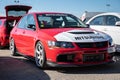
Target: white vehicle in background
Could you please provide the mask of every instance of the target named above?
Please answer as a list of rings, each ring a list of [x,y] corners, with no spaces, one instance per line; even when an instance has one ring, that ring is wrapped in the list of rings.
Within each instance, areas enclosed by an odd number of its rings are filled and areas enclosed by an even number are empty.
[[[86,22],[86,24],[89,24],[91,28],[95,29],[96,30],[101,31],[108,34],[112,37],[114,42],[116,46],[116,52],[120,52],[120,13],[101,13],[103,14],[99,14],[93,17]]]

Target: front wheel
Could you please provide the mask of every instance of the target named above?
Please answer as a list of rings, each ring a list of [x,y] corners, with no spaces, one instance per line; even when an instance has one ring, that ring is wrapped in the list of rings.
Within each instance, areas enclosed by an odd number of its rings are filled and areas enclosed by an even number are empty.
[[[44,47],[41,42],[37,42],[36,46],[35,47],[35,61],[37,66],[41,68],[45,68],[46,64],[46,59]]]

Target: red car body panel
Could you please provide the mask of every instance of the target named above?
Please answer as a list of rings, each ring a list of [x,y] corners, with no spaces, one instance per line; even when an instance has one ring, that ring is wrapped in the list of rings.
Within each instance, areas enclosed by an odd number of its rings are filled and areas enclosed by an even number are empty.
[[[0,19],[1,23],[0,28],[0,46],[3,47],[7,45],[8,45],[9,41],[9,35],[7,33],[7,29],[5,23],[6,25],[6,19]]]
[[[11,33],[10,38],[13,38],[15,42],[17,50],[24,55],[35,57],[34,50],[35,50],[35,46],[37,42],[37,41],[41,41],[44,46],[46,54],[46,57],[47,61],[48,61],[59,64],[73,64],[77,65],[92,64],[100,64],[110,62],[112,61],[111,57],[112,58],[110,54],[107,52],[108,46],[107,46],[100,48],[80,48],[74,43],[76,42],[72,42],[72,43],[74,46],[74,48],[67,48],[69,49],[61,48],[49,48],[47,42],[49,40],[57,41],[54,36],[60,33],[65,32],[72,30],[82,30],[80,31],[85,30],[89,30],[93,31],[92,29],[86,28],[61,28],[45,29],[40,29],[38,25],[38,22],[36,18],[35,14],[39,14],[37,13],[31,13],[34,17],[36,24],[36,30],[28,30],[17,28],[17,27],[19,23],[14,27]],[[102,55],[100,54],[104,55],[104,60],[100,61],[96,62],[98,61],[92,62],[84,62],[83,59],[84,55],[90,55],[88,54],[95,55]],[[61,62],[57,61],[57,59],[59,55],[64,55],[66,54],[74,54],[75,56],[74,61],[72,62]],[[41,14],[52,14],[52,13],[38,13]],[[54,13],[53,14],[57,14],[58,13]]]

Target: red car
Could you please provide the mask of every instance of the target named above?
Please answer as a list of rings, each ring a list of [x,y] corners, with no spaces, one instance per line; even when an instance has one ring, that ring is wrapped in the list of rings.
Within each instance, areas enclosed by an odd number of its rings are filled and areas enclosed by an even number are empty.
[[[9,42],[9,39],[10,33],[15,24],[17,23],[22,16],[28,13],[28,11],[32,8],[30,6],[20,5],[9,5],[5,7],[6,11],[6,17],[0,17],[0,48],[2,48],[6,46],[8,46]]]
[[[73,15],[72,14],[62,13],[49,13],[45,12],[47,13],[30,13],[23,17],[18,23],[12,30],[10,36],[10,49],[13,55],[17,55],[19,53],[25,56],[34,58],[37,66],[43,68],[47,66],[45,65],[54,66],[64,67],[67,66],[69,67],[74,66],[79,66],[94,65],[103,64],[107,63],[112,62],[112,54],[115,50],[113,42],[111,37],[108,35],[101,32],[99,32],[89,28],[83,22]]]
[[[2,48],[9,44],[9,36],[7,32],[6,21],[6,19],[4,18],[2,19],[0,19],[0,48]]]

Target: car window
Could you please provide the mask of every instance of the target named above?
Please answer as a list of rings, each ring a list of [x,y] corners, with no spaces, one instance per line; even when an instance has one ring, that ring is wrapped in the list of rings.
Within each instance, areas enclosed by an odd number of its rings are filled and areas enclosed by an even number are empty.
[[[49,17],[39,16],[38,20],[39,18],[38,22],[40,27],[49,26],[53,25],[52,24],[51,22],[51,18]]]
[[[0,27],[2,25],[2,21],[0,19]]]
[[[9,16],[17,17],[22,16],[24,15],[28,12],[23,10],[18,11],[14,10],[10,10],[9,12],[8,10],[8,16]]]
[[[27,16],[25,16],[19,21],[21,22],[19,22],[17,27],[20,28],[25,28],[27,24]]]
[[[33,29],[33,26],[35,30],[36,25],[35,27],[35,23],[34,16],[31,14],[30,13],[27,17],[27,24],[26,28],[29,29]],[[29,25],[33,25],[32,28],[28,28]]]
[[[6,19],[5,21],[3,20],[4,21],[0,20],[0,27],[2,27],[2,26],[6,27]]]
[[[90,22],[90,25],[104,25],[104,16],[100,16],[95,18]]]
[[[31,14],[27,16],[27,24],[34,24],[35,26],[35,21],[33,15],[32,16]]]
[[[71,15],[67,14],[39,14],[37,15],[38,23],[40,28],[72,28],[70,27],[75,28],[82,28],[80,27],[86,28],[87,27],[82,21],[75,17]]]
[[[4,22],[4,26],[6,27],[6,19]]]
[[[120,18],[119,18],[115,16],[110,15],[106,16],[106,25],[112,25],[110,26],[116,25],[114,24],[118,21],[120,21]]]

